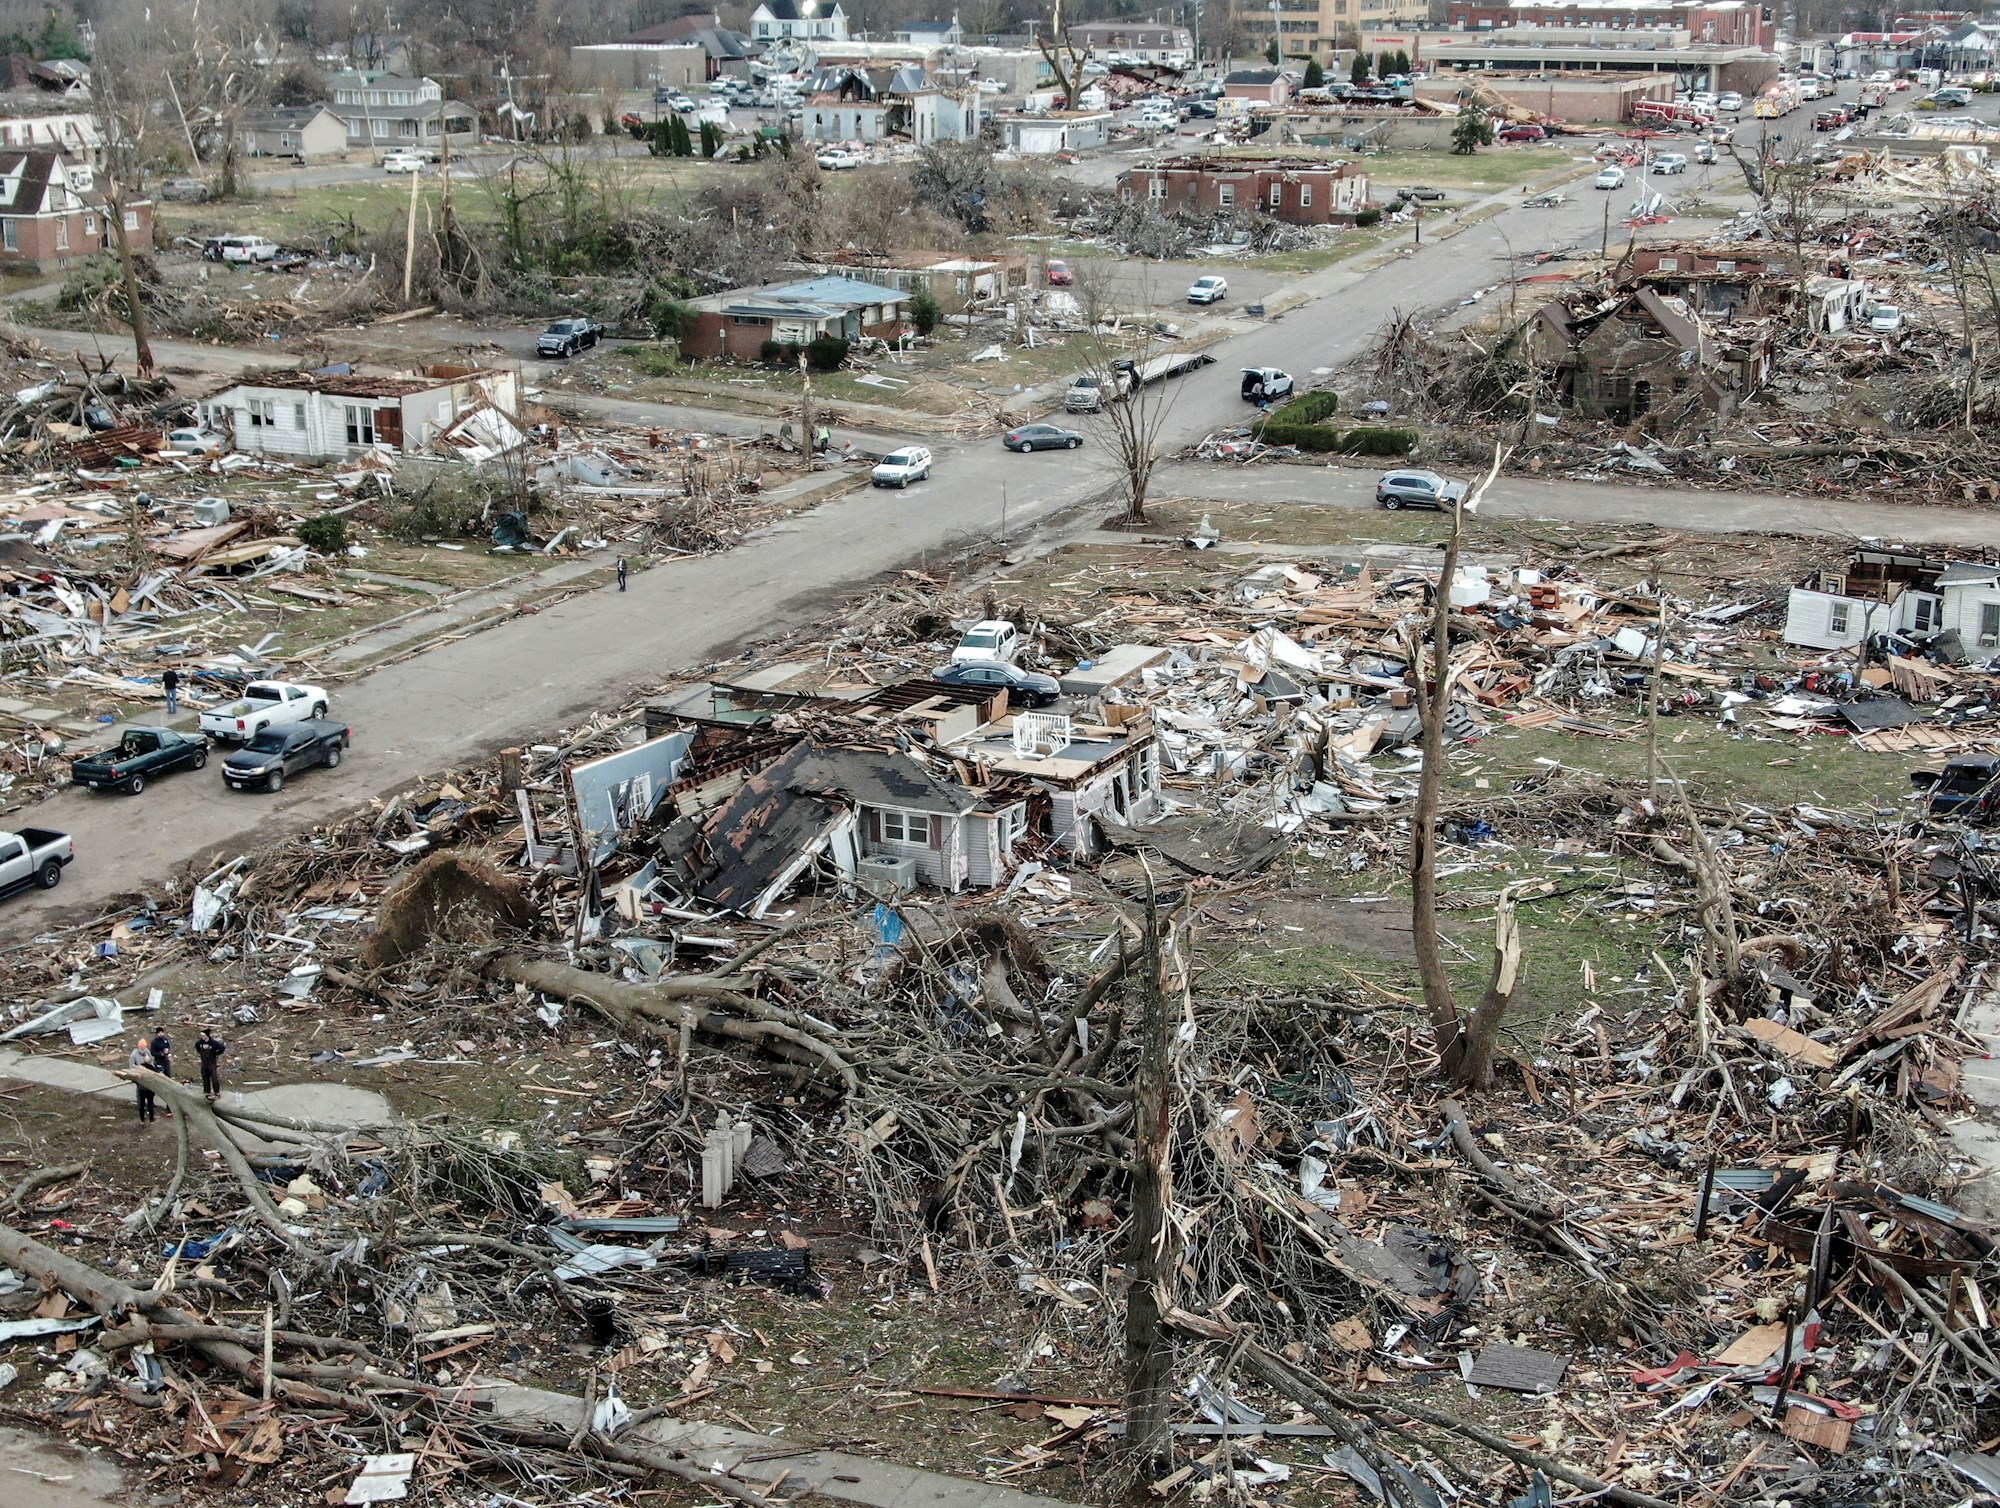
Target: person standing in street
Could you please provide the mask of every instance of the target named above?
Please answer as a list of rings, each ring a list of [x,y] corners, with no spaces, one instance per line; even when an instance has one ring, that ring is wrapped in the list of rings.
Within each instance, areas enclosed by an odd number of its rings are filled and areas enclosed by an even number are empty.
[[[628,562],[622,554],[616,561],[616,573],[619,593],[627,590]]]
[[[200,1065],[203,1094],[212,1101],[220,1095],[219,1062],[226,1049],[226,1044],[214,1036],[212,1029],[204,1027],[196,1040],[195,1048]]]
[[[136,1084],[138,1116],[142,1123],[156,1120],[155,1092],[145,1084],[141,1082]],[[155,1065],[147,1038],[142,1033],[128,1058],[128,1065],[134,1069],[152,1069]]]
[[[165,708],[167,715],[171,717],[177,713],[180,676],[177,668],[169,665],[162,677],[162,684],[165,695]]]

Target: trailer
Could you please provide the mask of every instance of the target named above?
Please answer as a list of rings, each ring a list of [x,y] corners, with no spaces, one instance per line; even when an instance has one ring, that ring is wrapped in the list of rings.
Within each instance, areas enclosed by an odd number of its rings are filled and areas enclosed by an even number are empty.
[[[1141,362],[1134,358],[1116,359],[1111,364],[1112,375],[1117,388],[1116,397],[1127,397],[1140,388],[1197,370],[1213,363],[1216,358],[1205,352],[1170,352]]]

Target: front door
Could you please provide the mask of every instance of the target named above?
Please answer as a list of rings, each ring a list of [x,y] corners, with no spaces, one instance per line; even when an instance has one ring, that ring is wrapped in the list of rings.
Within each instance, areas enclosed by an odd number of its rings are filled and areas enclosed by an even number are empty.
[[[375,416],[375,429],[378,440],[400,451],[403,444],[402,412],[399,407],[386,407],[377,410]]]

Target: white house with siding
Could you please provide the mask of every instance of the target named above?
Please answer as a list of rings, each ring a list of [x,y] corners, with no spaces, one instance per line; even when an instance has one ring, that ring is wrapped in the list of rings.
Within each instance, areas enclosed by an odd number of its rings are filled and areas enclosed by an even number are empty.
[[[203,418],[211,429],[229,435],[238,451],[324,461],[344,461],[378,449],[407,454],[423,451],[473,413],[493,409],[511,417],[519,408],[518,382],[513,371],[434,366],[415,374],[387,377],[335,372],[258,371],[201,403]]]
[[[1845,567],[1820,572],[1790,590],[1784,640],[1796,646],[1829,650],[1853,648],[1870,636],[1887,633],[1919,638],[1955,631],[1968,657],[1988,660],[2000,651],[2000,565],[1975,562],[1945,562],[1891,549],[1855,549]]]

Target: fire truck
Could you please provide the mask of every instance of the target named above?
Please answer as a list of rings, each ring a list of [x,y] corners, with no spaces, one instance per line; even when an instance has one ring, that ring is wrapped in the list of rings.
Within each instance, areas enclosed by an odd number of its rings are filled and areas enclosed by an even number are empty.
[[[1633,119],[1636,124],[1661,129],[1677,129],[1698,130],[1705,129],[1713,123],[1713,113],[1689,103],[1646,100],[1640,100],[1633,103]]]

